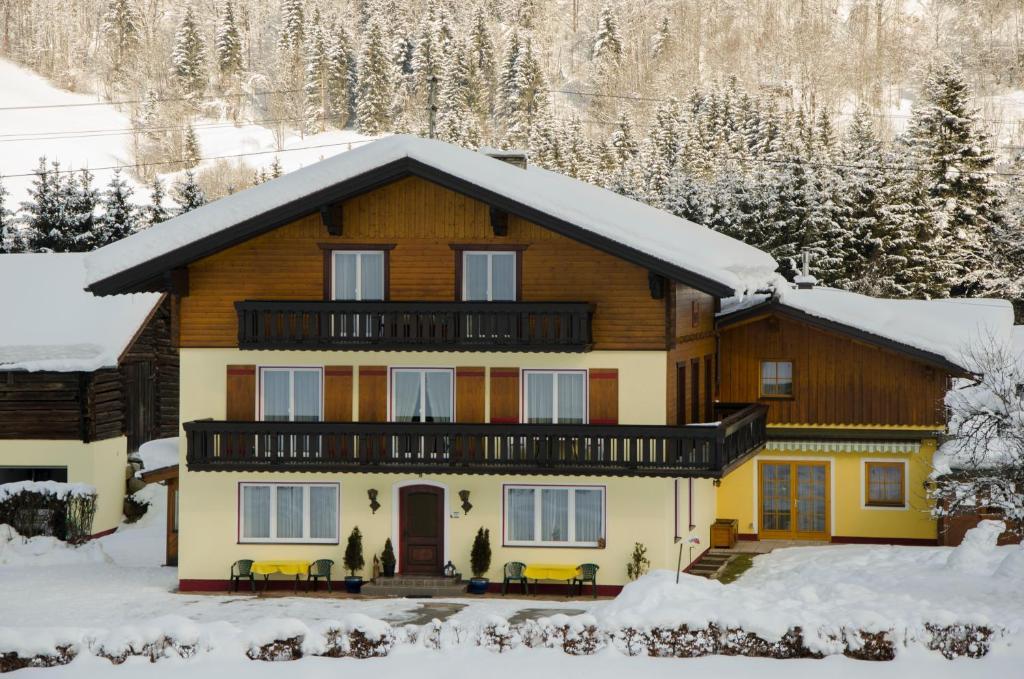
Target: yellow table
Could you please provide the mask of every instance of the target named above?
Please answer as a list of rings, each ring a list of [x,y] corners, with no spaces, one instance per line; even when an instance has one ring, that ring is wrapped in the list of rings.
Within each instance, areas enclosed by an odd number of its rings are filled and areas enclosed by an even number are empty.
[[[299,560],[267,560],[263,561],[255,561],[250,569],[253,574],[264,576],[265,588],[269,587],[269,579],[272,574],[279,573],[286,575],[294,575],[295,579],[295,589],[297,590],[298,584],[301,576],[308,574],[311,562]]]
[[[539,580],[558,580],[565,581],[568,586],[568,595],[572,596],[572,581],[580,572],[578,566],[565,564],[528,564],[523,572],[523,576],[529,579],[533,578],[535,586]]]

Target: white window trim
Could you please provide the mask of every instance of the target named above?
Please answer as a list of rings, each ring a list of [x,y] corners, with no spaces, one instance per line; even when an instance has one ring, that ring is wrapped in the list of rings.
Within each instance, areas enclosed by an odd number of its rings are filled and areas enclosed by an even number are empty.
[[[573,369],[522,369],[520,382],[522,391],[520,421],[524,423],[528,423],[528,396],[529,392],[527,382],[530,374],[552,374],[553,402],[553,424],[559,424],[558,401],[558,374],[583,374],[583,424],[589,424],[589,371]]]
[[[268,372],[289,372],[289,421],[294,421],[295,411],[294,375],[295,371],[315,371],[319,373],[318,421],[323,421],[324,397],[324,370],[322,366],[260,366],[258,370],[259,384],[257,409],[259,421],[264,421],[265,413],[265,393],[264,389],[265,385],[264,374]]]
[[[600,541],[605,539],[607,531],[607,490],[605,486],[576,485],[552,485],[506,484],[503,488],[503,545],[510,547],[582,547],[596,548],[600,546]],[[598,542],[579,542],[571,539],[563,541],[523,540],[509,540],[511,514],[508,510],[509,492],[514,489],[529,489],[534,491],[534,536],[540,535],[542,524],[542,490],[595,490],[601,492],[601,535]],[[570,537],[575,537],[575,492],[568,492],[568,525]]]
[[[239,482],[238,487],[238,544],[340,544],[341,524],[341,494],[340,483],[277,483]],[[303,487],[303,538],[276,538],[276,513],[277,491],[281,487]],[[245,538],[245,515],[243,507],[243,495],[245,487],[270,487],[270,538]],[[311,487],[331,487],[335,488],[337,523],[335,527],[335,538],[309,538],[311,527],[310,515]]]
[[[910,509],[909,500],[910,496],[908,459],[880,458],[861,458],[860,463],[860,509],[871,511],[879,510],[884,511],[906,511]],[[903,505],[873,505],[867,503],[867,467],[868,463],[899,463],[903,465]]]
[[[331,250],[331,299],[335,301],[363,301],[362,280],[362,259],[364,255],[374,254],[386,259],[387,253],[383,250]],[[356,255],[356,296],[354,300],[338,300],[336,289],[336,262],[337,256],[342,254]],[[386,266],[383,266],[383,259],[382,261],[382,277],[386,275]],[[381,290],[386,290],[386,281],[382,280]]]
[[[395,422],[395,395],[394,391],[395,383],[394,374],[398,372],[415,372],[420,373],[420,401],[424,408],[426,403],[426,385],[425,373],[434,372],[445,372],[451,376],[450,406],[452,415],[451,420],[452,424],[456,421],[455,412],[455,392],[456,388],[454,368],[440,367],[403,367],[389,367],[388,376],[388,421]]]
[[[487,290],[486,301],[493,301],[493,256],[498,255],[509,255],[513,256],[512,279],[513,300],[501,300],[505,301],[518,301],[517,290],[518,286],[517,273],[519,252],[515,250],[464,250],[462,254],[462,300],[467,301],[468,274],[467,260],[469,255],[481,255],[486,256],[487,264]]]

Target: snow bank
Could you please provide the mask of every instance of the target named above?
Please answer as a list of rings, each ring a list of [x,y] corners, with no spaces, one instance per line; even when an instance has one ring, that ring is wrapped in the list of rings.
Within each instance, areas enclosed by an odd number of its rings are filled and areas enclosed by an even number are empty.
[[[74,564],[101,563],[108,562],[109,558],[98,543],[90,542],[80,545],[72,545],[51,536],[39,536],[28,538],[22,536],[11,526],[0,523],[0,565],[11,566],[28,566],[37,567]]]
[[[180,442],[178,436],[150,441],[142,445],[137,452],[143,464],[143,469],[135,474],[139,477],[143,473],[179,465],[179,448]]]
[[[91,253],[88,264],[88,281],[90,285],[291,202],[300,201],[314,193],[394,161],[411,159],[493,192],[637,250],[652,257],[724,284],[740,293],[762,287],[772,276],[777,264],[769,254],[711,230],[601,188],[532,166],[526,171],[482,154],[437,141],[397,134],[368,144],[227,197]]]
[[[73,253],[0,254],[0,290],[7,291],[0,296],[0,316],[5,320],[0,327],[0,369],[38,371],[89,371],[116,366],[119,357],[160,299],[160,294],[144,293],[97,298],[84,290],[85,254]]]
[[[1009,556],[1000,553],[997,547],[998,537],[1007,529],[1003,521],[983,520],[974,528],[968,531],[960,545],[954,548],[946,563],[946,568],[955,572],[970,575],[986,576],[995,573],[996,565]]]
[[[18,481],[4,484],[0,484],[0,502],[19,494],[26,493],[36,493],[44,495],[51,495],[61,500],[71,497],[88,497],[97,495],[96,487],[82,483],[65,483],[53,481]]]
[[[1010,345],[1014,331],[1014,316],[1011,302],[995,299],[957,299],[913,300],[877,298],[827,287],[797,289],[780,278],[775,278],[773,295],[755,295],[739,296],[723,300],[720,316],[725,317],[774,298],[781,306],[804,312],[815,317],[849,326],[877,336],[937,355],[955,365],[971,370],[970,359],[965,353],[980,342],[991,340]]]

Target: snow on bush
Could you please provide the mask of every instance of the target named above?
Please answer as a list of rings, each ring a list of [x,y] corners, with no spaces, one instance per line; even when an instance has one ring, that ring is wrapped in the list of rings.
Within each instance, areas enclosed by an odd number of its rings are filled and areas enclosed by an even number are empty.
[[[99,543],[91,542],[80,545],[74,545],[49,536],[39,536],[28,538],[21,535],[13,527],[6,524],[0,524],[0,565],[23,566],[44,566],[110,562],[109,557],[105,553]]]
[[[0,503],[22,493],[35,493],[43,495],[49,495],[60,500],[65,500],[71,497],[86,497],[95,496],[97,492],[94,486],[81,483],[64,483],[52,481],[20,481],[0,484]]]
[[[1006,557],[997,548],[998,537],[1007,529],[1003,521],[983,520],[974,528],[968,531],[960,545],[953,549],[946,563],[946,568],[967,575],[976,575],[987,576],[993,574],[998,563]]]
[[[14,526],[21,534],[34,535],[50,535],[73,542],[78,542],[89,538],[96,505],[96,488],[90,485],[77,483],[68,484],[51,481],[38,482],[24,481],[0,485],[0,524],[4,523]]]

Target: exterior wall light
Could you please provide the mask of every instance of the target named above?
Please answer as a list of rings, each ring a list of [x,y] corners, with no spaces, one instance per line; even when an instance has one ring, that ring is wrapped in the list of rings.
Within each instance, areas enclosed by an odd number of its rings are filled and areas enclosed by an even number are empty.
[[[380,503],[377,501],[378,495],[378,491],[375,489],[368,489],[368,495],[370,502],[370,507],[373,514],[381,507]]]
[[[466,490],[461,490],[457,493],[462,502],[461,507],[464,513],[468,515],[473,506],[469,501],[470,491]]]

